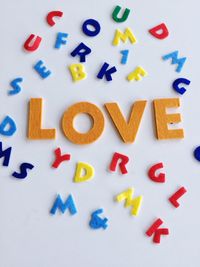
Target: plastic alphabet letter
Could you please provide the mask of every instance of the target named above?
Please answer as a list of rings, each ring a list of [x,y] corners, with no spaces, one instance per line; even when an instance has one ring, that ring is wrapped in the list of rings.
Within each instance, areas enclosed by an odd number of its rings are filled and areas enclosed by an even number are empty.
[[[163,163],[158,163],[154,165],[149,169],[148,174],[149,178],[153,181],[159,183],[164,183],[165,181],[165,174],[163,173],[158,173],[160,174],[156,175],[157,170],[164,168],[163,167]]]
[[[185,63],[187,58],[186,57],[180,58],[178,58],[178,51],[174,51],[174,52],[168,54],[162,57],[164,61],[165,60],[172,59],[172,64],[176,64],[178,65],[176,69],[176,72],[180,73]]]
[[[112,160],[110,164],[110,168],[109,166],[110,171],[114,172],[116,171],[117,163],[119,166],[120,170],[122,174],[124,174],[128,173],[127,168],[126,170],[126,166],[129,161],[129,157],[126,157],[128,156],[115,152],[117,153],[114,153]]]
[[[121,64],[126,64],[127,62],[128,57],[129,53],[129,50],[124,50],[120,51],[121,55],[122,53]]]
[[[200,146],[199,146],[197,147],[196,147],[193,153],[194,156],[197,161],[200,161]]]
[[[122,8],[120,6],[116,6],[112,14],[112,17],[114,21],[118,23],[125,22],[127,19],[129,15],[130,11],[130,9],[126,8],[122,16],[120,17],[122,18],[118,18],[119,13]]]
[[[87,20],[83,23],[82,28],[83,31],[87,36],[94,37],[98,35],[100,33],[101,27],[98,21],[97,21],[93,19],[89,19]],[[93,30],[88,29],[88,26],[91,26],[95,29]]]
[[[47,22],[50,27],[51,25],[51,27],[55,25],[55,22],[53,18],[56,17],[60,17],[60,19],[63,15],[63,12],[61,11],[52,11],[48,13],[46,19]]]
[[[169,32],[165,24],[164,23],[160,23],[162,24],[156,26],[149,30],[149,33],[152,35],[156,38],[161,40],[167,38],[169,34]]]
[[[28,128],[28,139],[36,140],[45,139],[55,139],[56,135],[56,130],[54,129],[42,129],[42,113],[43,99],[41,98],[31,98],[29,104],[29,109]]]
[[[54,151],[55,156],[55,160],[53,164],[52,165],[53,168],[58,168],[59,165],[64,161],[69,161],[71,157],[71,155],[69,154],[65,154],[61,155],[61,150],[62,149],[58,148]]]
[[[121,201],[125,200],[125,208],[132,207],[131,214],[132,215],[137,216],[139,212],[142,203],[143,197],[141,196],[139,196],[133,199],[132,197],[134,193],[134,189],[133,188],[129,188],[129,189],[123,192],[116,196],[116,198],[117,202],[121,202]]]
[[[29,163],[22,163],[20,166],[20,170],[19,174],[18,172],[13,172],[12,176],[18,179],[25,179],[27,176],[27,170],[30,170],[34,168],[34,165],[33,165]]]
[[[77,212],[77,211],[72,195],[70,194],[65,202],[65,204],[62,200],[61,195],[60,197],[59,193],[50,211],[50,212],[53,216],[56,212],[58,208],[63,214],[64,214],[67,209],[68,209],[71,215],[75,215]]]
[[[128,122],[125,119],[122,113],[118,104],[116,103],[107,103],[106,102],[105,107],[112,120],[114,125],[115,125],[116,129],[121,137],[124,143],[132,143],[134,142],[141,122],[142,118],[146,105],[147,100],[142,100],[140,101],[136,101],[132,106],[129,117]]]
[[[186,92],[186,89],[183,87],[179,87],[180,84],[190,85],[191,81],[185,78],[180,78],[176,79],[173,83],[173,89],[178,93],[182,95]]]
[[[60,49],[61,45],[66,45],[67,43],[66,37],[67,39],[68,35],[67,33],[59,32],[58,32],[55,44],[55,48],[58,49]]]
[[[101,69],[98,74],[97,77],[99,79],[103,79],[104,75],[107,81],[112,81],[112,74],[116,72],[117,72],[117,70],[115,66],[111,67],[113,68],[107,69],[109,68],[109,64],[105,62],[101,68]]]
[[[87,73],[85,71],[84,65],[79,63],[80,64],[73,64],[69,66],[69,68],[72,78],[74,82],[80,81],[86,78],[87,77]]]
[[[183,187],[182,187],[174,193],[169,199],[169,200],[174,207],[177,208],[181,205],[178,203],[178,200],[188,191]]]
[[[89,223],[90,227],[93,229],[98,229],[103,228],[104,230],[108,227],[107,223],[108,219],[107,218],[101,219],[98,215],[102,213],[103,213],[103,209],[99,209],[95,211],[91,214],[91,219]]]
[[[140,81],[142,79],[141,76],[145,77],[145,76],[149,75],[148,74],[143,68],[139,66],[140,67],[138,67],[131,73],[127,76],[128,81],[137,80],[135,81]]]
[[[50,70],[46,70],[48,69],[44,66],[42,65],[45,63],[41,60],[39,60],[34,66],[34,68],[41,77],[42,78],[44,79],[48,77],[51,73],[51,72]]]
[[[181,117],[179,113],[173,114],[167,114],[166,111],[167,108],[176,108],[180,106],[180,99],[178,98],[168,98],[170,99],[164,98],[166,99],[155,99],[154,102],[154,108],[156,125],[157,137],[157,139],[161,140],[164,139],[174,139],[172,138],[179,139],[184,138],[184,133],[183,129],[168,129],[168,124],[171,123],[177,123],[181,122]]]
[[[137,42],[136,38],[132,32],[130,28],[126,28],[126,29],[124,33],[122,32],[118,29],[117,29],[113,40],[113,44],[114,46],[118,46],[120,43],[120,41],[123,41],[121,42],[126,43],[128,39],[130,40],[131,44],[135,44]]]
[[[86,163],[80,162],[78,162],[76,168],[74,179],[74,182],[77,183],[84,182],[92,179],[94,175],[94,168],[90,165]]]
[[[64,133],[65,136],[72,142],[76,144],[81,144],[81,145],[93,143],[95,141],[100,137],[104,129],[104,118],[103,114],[99,108],[93,104],[88,102],[80,102],[73,105],[66,110],[63,115],[62,120],[62,129]],[[73,123],[74,119],[77,115],[82,113],[86,114],[91,117],[93,121],[93,125],[89,131],[85,133],[81,133],[77,131],[74,127]]]
[[[153,242],[156,243],[160,243],[160,239],[161,235],[169,235],[169,229],[167,228],[159,228],[163,223],[164,222],[160,219],[157,219],[150,227],[146,232],[146,235],[150,237],[154,234]]]
[[[21,91],[21,87],[20,87],[19,83],[23,82],[23,78],[19,77],[20,78],[17,78],[11,81],[10,84],[10,85],[13,89],[8,92],[9,95],[13,95],[17,94]]]
[[[2,158],[4,158],[3,163],[2,165],[7,167],[9,164],[11,154],[12,150],[12,147],[6,148],[8,149],[3,150],[2,143],[1,141],[0,144],[0,158],[4,157]]]
[[[17,129],[16,125],[14,121],[11,117],[7,116],[6,116],[0,124],[0,134],[6,136],[11,136],[15,133]]]
[[[27,40],[25,41],[24,45],[24,49],[30,52],[32,52],[38,49],[42,40],[43,39],[39,36],[36,37],[36,39],[34,34],[31,34]],[[34,39],[35,37],[35,41]]]
[[[91,53],[91,49],[83,43],[81,43],[71,52],[71,56],[74,57],[78,55],[80,58],[80,62],[86,62],[86,56],[90,54]]]

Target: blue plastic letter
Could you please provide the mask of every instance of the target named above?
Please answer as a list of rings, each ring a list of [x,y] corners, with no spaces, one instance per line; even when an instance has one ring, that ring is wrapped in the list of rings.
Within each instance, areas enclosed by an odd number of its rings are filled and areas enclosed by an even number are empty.
[[[113,67],[109,69],[108,70],[109,64],[105,62],[102,67],[97,76],[97,78],[101,79],[105,76],[107,81],[111,81],[112,80],[112,76],[111,75],[117,71],[116,67]]]
[[[34,68],[43,79],[47,78],[51,73],[51,72],[50,70],[46,70],[48,69],[44,66],[42,65],[44,64],[42,60],[39,60],[34,67]]]
[[[176,69],[176,72],[181,72],[182,69],[187,58],[186,57],[180,58],[178,58],[178,51],[174,51],[174,52],[168,54],[164,56],[163,55],[163,60],[173,59],[172,60],[172,64],[176,64],[178,65]]]
[[[65,45],[67,42],[66,37],[67,39],[68,35],[67,33],[58,32],[56,41],[55,46],[56,49],[60,49],[61,45]]]
[[[3,166],[8,166],[9,164],[11,154],[12,148],[13,147],[10,147],[5,150],[3,150],[2,146],[2,142],[0,142],[0,158],[4,157],[2,158],[4,158],[3,162]]]
[[[173,83],[173,89],[178,93],[182,95],[186,92],[186,89],[183,87],[179,87],[180,83],[181,84],[189,85],[191,81],[185,78],[180,78],[176,79]]]
[[[98,35],[101,29],[99,22],[93,19],[89,19],[87,20],[83,23],[82,28],[83,31],[87,36],[94,37]],[[88,27],[89,25],[93,27],[94,29],[93,31],[89,30]]]
[[[23,78],[19,77],[20,78],[17,78],[11,81],[10,84],[10,85],[13,89],[14,90],[10,90],[8,93],[9,95],[13,95],[18,94],[21,90],[21,86],[20,88],[19,83],[23,82]]]
[[[71,56],[74,57],[77,55],[80,56],[80,62],[85,62],[86,60],[86,56],[90,54],[91,53],[91,49],[83,43],[81,43],[71,52]]]
[[[15,133],[17,128],[16,129],[16,125],[14,121],[11,117],[8,116],[7,115],[1,123],[0,126],[0,134],[4,135],[5,136],[11,136]]]
[[[52,209],[51,207],[50,213],[54,215],[55,214],[57,209],[59,209],[63,214],[68,208],[71,215],[73,215],[77,213],[77,211],[72,195],[70,194],[65,202],[65,204],[62,200],[60,195],[58,195],[54,203]]]
[[[18,172],[13,172],[12,176],[19,179],[25,179],[27,176],[27,172],[28,168],[30,170],[34,168],[34,165],[33,165],[29,163],[22,163],[20,166],[20,170],[19,174]]]

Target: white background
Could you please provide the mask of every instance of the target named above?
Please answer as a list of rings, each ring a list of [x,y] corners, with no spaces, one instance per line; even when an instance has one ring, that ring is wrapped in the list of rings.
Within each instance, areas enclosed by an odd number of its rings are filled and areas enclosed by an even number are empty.
[[[98,1],[92,0],[61,1],[39,0],[12,0],[8,1],[0,0],[1,11],[0,20],[0,121],[7,115],[13,117],[17,125],[17,132],[12,138],[1,137],[4,147],[13,146],[13,151],[9,167],[1,167],[0,188],[0,267],[53,267],[80,266],[107,267],[130,266],[143,267],[148,266],[161,267],[200,267],[199,249],[200,239],[199,227],[200,223],[199,208],[200,164],[192,157],[193,149],[200,144],[199,97],[199,75],[197,71],[199,66],[199,0],[170,0],[166,1],[152,0],[119,1],[105,0]],[[78,101],[89,101],[101,108],[106,120],[105,131],[98,141],[90,145],[80,146],[70,143],[64,136],[60,128],[60,120],[65,109]],[[156,98],[180,97],[170,88],[173,80],[179,77],[186,77],[192,81],[187,91],[181,98],[181,107],[178,111],[182,114],[183,122],[178,126],[184,128],[185,140],[175,140],[157,141],[154,132],[154,119],[152,111],[152,100]],[[123,111],[127,116],[133,101],[145,98],[148,102],[135,144],[124,144],[116,132],[103,106],[107,102],[118,102]],[[56,127],[58,139],[50,141],[31,141],[26,138],[28,101],[32,97],[42,97],[44,101],[43,125],[47,128]],[[76,84],[72,82],[68,69],[69,64],[78,62],[77,58],[70,57],[70,53],[81,41],[91,47],[92,53],[85,64],[88,74],[87,79]],[[136,195],[144,195],[144,201],[138,217],[130,217],[130,210],[123,207],[123,203],[114,202],[114,196],[131,186],[135,188]],[[52,216],[48,213],[58,192],[65,199],[72,192],[78,209],[78,215],[72,216],[68,213]],[[130,156],[129,174],[122,177],[119,173],[111,174],[107,171],[112,155],[116,151]],[[163,218],[165,226],[169,228],[170,235],[162,238],[160,246],[153,244],[152,239],[145,236],[145,232],[157,217]],[[94,166],[96,174],[93,180],[82,184],[72,183],[77,161],[84,161]],[[111,46],[116,28],[123,30],[130,26],[138,40],[136,45],[122,44],[118,47]],[[104,231],[90,229],[88,224],[91,212],[98,208],[104,208],[104,214],[109,220],[109,227]],[[155,184],[148,179],[147,171],[150,166],[160,161],[164,163],[167,180],[166,184]],[[187,56],[187,61],[181,74],[175,72],[175,66],[161,60],[162,56],[178,49],[181,56]],[[88,18],[97,19],[101,25],[101,32],[96,38],[89,38],[82,33],[81,25]],[[110,83],[95,78],[104,60],[119,69]],[[31,33],[44,37],[40,47],[35,53],[26,53],[22,48],[24,42]],[[166,40],[160,41],[149,35],[147,30],[165,21],[171,34]],[[118,24],[111,19],[112,11],[117,4],[131,9],[131,13],[126,23]],[[72,154],[71,162],[63,163],[57,170],[50,167],[54,159],[53,152],[59,145],[63,152]],[[36,165],[25,180],[16,180],[10,174],[26,161]],[[166,199],[181,186],[185,186],[189,192],[181,199],[181,207],[175,210]],[[127,82],[126,77],[139,64],[150,74],[140,82]],[[42,58],[53,74],[43,81],[33,69],[33,65]],[[20,94],[8,97],[9,82],[20,75],[24,78],[23,89]],[[63,10],[64,16],[52,28],[47,25],[45,17],[50,10]],[[69,33],[68,44],[59,50],[53,49],[57,32]],[[127,65],[120,65],[120,52],[124,49],[131,49]],[[89,127],[87,118],[80,116],[76,121],[78,130],[85,130]]]

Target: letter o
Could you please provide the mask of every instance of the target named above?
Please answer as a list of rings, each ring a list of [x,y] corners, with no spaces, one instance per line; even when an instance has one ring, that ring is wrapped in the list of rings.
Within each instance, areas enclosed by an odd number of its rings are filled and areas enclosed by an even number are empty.
[[[87,20],[83,23],[82,28],[83,31],[87,36],[94,37],[99,34],[99,33],[101,29],[99,22],[93,19],[89,19]],[[93,26],[94,28],[94,30],[92,31],[88,29],[88,25]]]
[[[73,105],[66,110],[63,115],[61,125],[62,123],[62,129],[64,133],[65,136],[72,142],[76,144],[81,144],[81,145],[93,143],[95,141],[100,137],[104,129],[104,117],[100,109],[95,105],[91,103],[87,102],[80,102]],[[86,133],[81,133],[77,131],[76,130],[73,125],[74,118],[81,113],[83,113],[88,115],[92,118],[93,122],[93,125],[91,129]]]

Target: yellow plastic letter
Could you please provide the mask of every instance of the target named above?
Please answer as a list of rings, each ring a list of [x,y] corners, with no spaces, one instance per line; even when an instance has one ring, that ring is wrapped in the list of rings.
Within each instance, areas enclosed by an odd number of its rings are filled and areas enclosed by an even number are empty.
[[[86,163],[80,162],[78,162],[77,165],[75,174],[74,178],[74,182],[78,183],[80,182],[84,182],[89,180],[93,178],[94,174],[94,168],[90,165]]]
[[[135,81],[140,81],[142,79],[141,76],[145,77],[145,76],[149,75],[148,74],[143,68],[139,66],[140,67],[138,67],[131,73],[127,76],[128,81],[137,80]]]
[[[120,40],[125,43],[126,43],[128,39],[129,39],[132,44],[135,44],[137,42],[136,38],[132,32],[130,28],[126,28],[126,29],[124,33],[118,29],[116,30],[114,38],[113,43],[114,46],[118,46],[120,42]]]
[[[86,72],[85,71],[84,65],[82,64],[73,64],[69,66],[69,69],[71,73],[72,78],[74,82],[82,80],[86,78],[87,76]]]

